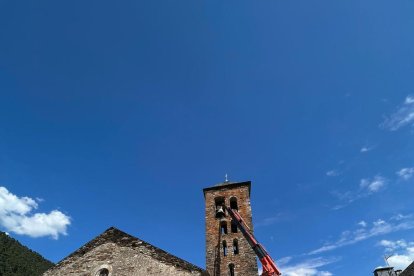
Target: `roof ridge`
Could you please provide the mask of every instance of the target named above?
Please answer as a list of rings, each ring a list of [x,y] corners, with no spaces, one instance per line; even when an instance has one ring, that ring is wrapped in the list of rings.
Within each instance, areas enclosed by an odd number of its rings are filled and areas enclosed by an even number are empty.
[[[91,250],[109,241],[117,244],[121,246],[128,246],[134,248],[141,247],[145,247],[151,250],[150,258],[151,257],[165,263],[174,264],[175,267],[191,271],[195,270],[199,271],[204,272],[205,270],[197,266],[155,246],[149,243],[131,235],[115,227],[111,226],[106,230],[96,237],[82,246],[78,249],[60,261],[53,267],[50,269],[54,269],[63,265],[70,259],[80,257],[82,256]]]

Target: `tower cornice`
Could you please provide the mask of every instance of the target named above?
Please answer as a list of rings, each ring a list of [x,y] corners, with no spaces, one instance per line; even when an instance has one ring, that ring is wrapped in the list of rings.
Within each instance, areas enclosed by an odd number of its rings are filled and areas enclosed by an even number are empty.
[[[235,188],[246,186],[247,186],[249,191],[249,195],[250,197],[251,185],[251,181],[245,181],[241,182],[224,182],[214,185],[216,186],[208,187],[203,189],[204,196],[205,198],[205,193],[209,191],[220,190],[230,189]]]

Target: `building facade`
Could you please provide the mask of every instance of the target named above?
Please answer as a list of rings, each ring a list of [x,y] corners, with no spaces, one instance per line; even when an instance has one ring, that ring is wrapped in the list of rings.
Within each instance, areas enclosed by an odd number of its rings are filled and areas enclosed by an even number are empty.
[[[250,229],[253,230],[252,219],[252,212],[250,202],[251,181],[245,182],[227,182],[221,183],[215,186],[203,189],[205,201],[206,253],[206,270],[212,276],[258,276],[257,258],[255,254],[227,212],[223,207],[227,206],[238,211]]]
[[[83,276],[146,276],[159,275],[182,276],[258,276],[257,258],[254,252],[227,212],[225,206],[238,211],[250,229],[253,230],[252,219],[252,212],[250,204],[250,196],[251,182],[226,182],[215,186],[203,189],[205,203],[206,271],[188,262],[170,254],[148,243],[112,227],[101,234],[65,258],[43,274],[43,276],[62,276],[66,275]]]
[[[392,267],[380,267],[374,270],[374,276],[396,276],[401,275],[401,270],[394,270],[394,268]]]
[[[192,264],[170,254],[150,244],[112,227],[68,256],[43,274],[43,276],[62,276],[66,275],[83,276],[153,276],[158,275],[185,276],[197,276],[206,275],[204,270]]]

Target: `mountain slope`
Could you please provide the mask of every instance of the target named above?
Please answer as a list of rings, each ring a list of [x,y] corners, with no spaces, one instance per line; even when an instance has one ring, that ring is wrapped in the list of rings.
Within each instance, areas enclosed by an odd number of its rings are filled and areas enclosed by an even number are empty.
[[[41,275],[54,264],[45,259],[39,254],[22,245],[16,240],[10,237],[4,232],[0,232],[0,276],[39,276]]]

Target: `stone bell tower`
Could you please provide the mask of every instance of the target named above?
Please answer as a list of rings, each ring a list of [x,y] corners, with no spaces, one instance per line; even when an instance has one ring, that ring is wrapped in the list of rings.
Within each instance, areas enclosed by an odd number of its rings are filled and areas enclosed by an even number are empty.
[[[230,182],[226,181],[215,186],[203,189],[205,200],[205,215],[206,237],[206,269],[211,276],[258,276],[258,271],[257,262],[255,254],[227,212],[223,207],[224,205],[237,210],[251,230],[253,230],[252,219],[252,213],[250,203],[250,196],[251,182]]]

